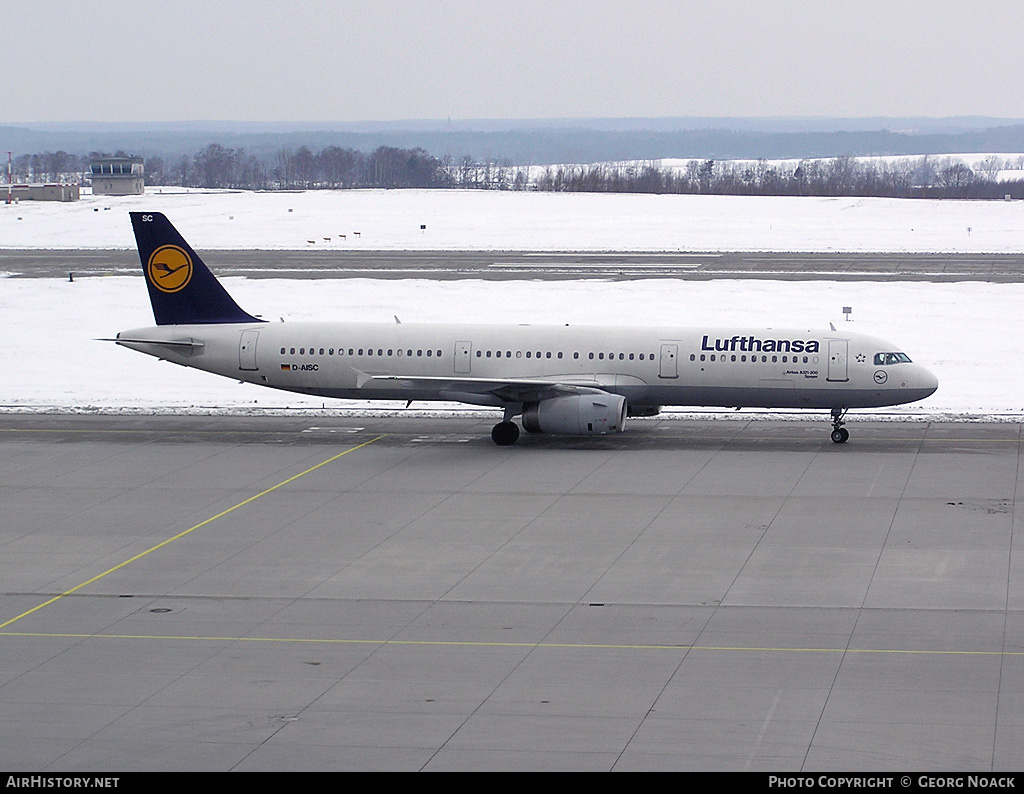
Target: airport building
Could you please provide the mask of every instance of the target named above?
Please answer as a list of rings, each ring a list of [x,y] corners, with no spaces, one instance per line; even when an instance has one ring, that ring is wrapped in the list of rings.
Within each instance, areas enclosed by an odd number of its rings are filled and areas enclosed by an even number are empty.
[[[104,157],[90,161],[90,169],[92,181],[92,191],[94,195],[142,195],[144,191],[144,161],[142,157]]]
[[[80,186],[76,184],[53,184],[15,184],[10,187],[10,196],[12,201],[30,200],[68,202],[80,200]]]

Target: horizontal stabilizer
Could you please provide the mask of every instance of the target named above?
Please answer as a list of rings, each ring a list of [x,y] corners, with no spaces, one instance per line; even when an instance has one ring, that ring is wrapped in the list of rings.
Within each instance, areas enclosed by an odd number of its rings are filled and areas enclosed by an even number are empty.
[[[95,341],[110,341],[120,344],[131,343],[136,344],[159,345],[194,350],[199,350],[205,348],[205,343],[201,341],[193,339],[181,340],[168,340],[119,337],[113,338],[100,338]]]

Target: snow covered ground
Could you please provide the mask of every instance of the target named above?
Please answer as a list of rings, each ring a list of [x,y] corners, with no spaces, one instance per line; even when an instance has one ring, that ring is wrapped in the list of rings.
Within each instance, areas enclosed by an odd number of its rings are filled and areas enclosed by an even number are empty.
[[[0,248],[133,247],[127,209],[164,210],[197,248],[286,248],[348,230],[345,245],[381,248],[656,250],[756,248],[794,250],[1020,251],[1024,245],[1024,205],[1014,202],[950,202],[470,193],[397,192],[157,194],[128,198],[93,197],[71,205],[27,202],[0,210]],[[1024,336],[1020,327],[1024,284],[716,280],[556,281],[291,280],[227,278],[224,284],[246,310],[271,318],[393,322],[395,313],[405,322],[559,323],[633,325],[720,325],[843,327],[842,306],[853,306],[851,329],[887,339],[938,374],[940,390],[924,402],[879,413],[1024,419],[1024,374],[1012,363],[1024,360]],[[164,363],[95,339],[153,322],[142,274],[77,280],[0,278],[0,331],[3,341],[0,408],[11,410],[256,410],[321,407],[323,401],[255,387]],[[668,243],[686,227],[688,242]],[[349,403],[349,408],[370,408],[369,403]]]
[[[0,208],[0,248],[130,248],[135,246],[127,216],[128,210],[163,211],[198,249],[304,249],[447,250],[786,251],[1014,252],[1024,248],[1024,202],[881,199],[548,193],[420,190],[318,191],[291,193],[213,192],[150,187],[144,196],[118,197],[84,195],[78,203],[27,202]]]

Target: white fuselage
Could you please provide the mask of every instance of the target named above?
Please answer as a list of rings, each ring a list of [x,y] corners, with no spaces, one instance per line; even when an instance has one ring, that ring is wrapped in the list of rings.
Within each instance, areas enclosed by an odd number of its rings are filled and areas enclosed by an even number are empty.
[[[119,335],[120,344],[176,363],[282,390],[341,399],[454,400],[483,405],[507,406],[509,400],[486,388],[486,381],[539,381],[593,387],[624,397],[632,409],[662,405],[839,409],[890,406],[923,399],[935,391],[938,379],[922,365],[884,356],[900,350],[882,339],[847,332],[798,329],[743,329],[628,327],[379,324],[310,322],[284,323],[168,325],[130,330]]]

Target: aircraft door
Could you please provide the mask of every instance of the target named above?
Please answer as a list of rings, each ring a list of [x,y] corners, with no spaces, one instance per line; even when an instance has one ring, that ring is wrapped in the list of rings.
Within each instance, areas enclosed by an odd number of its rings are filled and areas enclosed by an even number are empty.
[[[457,341],[455,344],[454,369],[454,374],[471,374],[472,341]]]
[[[664,378],[678,378],[678,344],[662,344],[660,350],[660,356],[659,377]]]
[[[829,360],[828,367],[827,381],[834,382],[845,382],[849,380],[848,373],[848,352],[849,340],[829,340],[828,349]]]
[[[259,369],[256,362],[256,349],[259,330],[246,330],[241,333],[239,344],[239,369],[247,371],[255,371]]]

